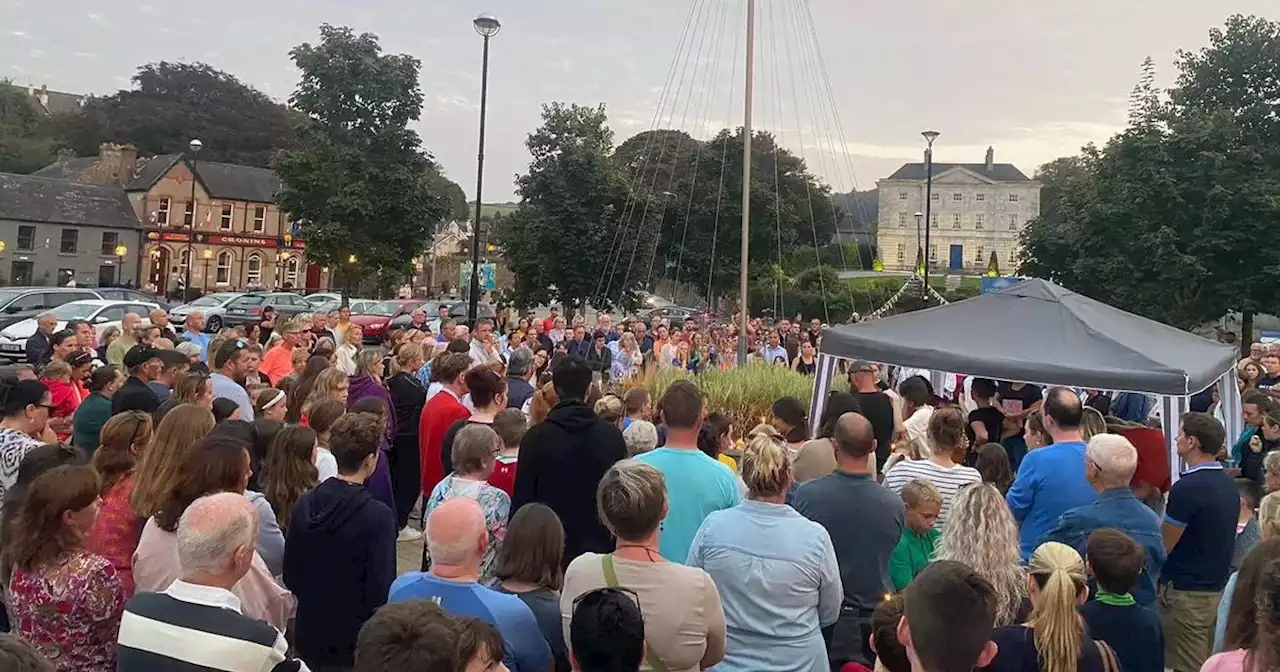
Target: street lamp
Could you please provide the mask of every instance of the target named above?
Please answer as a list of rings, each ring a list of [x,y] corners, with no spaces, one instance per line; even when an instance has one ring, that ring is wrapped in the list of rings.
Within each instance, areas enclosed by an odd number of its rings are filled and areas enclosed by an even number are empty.
[[[128,251],[127,247],[123,245],[119,245],[114,248],[115,255],[117,258],[117,286],[121,286],[122,284],[123,261]]]
[[[931,214],[932,155],[932,147],[934,140],[941,134],[933,130],[927,130],[921,133],[928,143],[925,153],[926,175],[924,248],[921,253],[924,262],[923,287],[922,293],[927,296],[928,290],[928,276],[931,260],[930,231],[932,223]]]
[[[471,250],[472,271],[470,284],[469,307],[469,317],[473,324],[478,315],[478,305],[480,282],[479,270],[480,252],[480,236],[482,201],[482,188],[484,157],[487,98],[487,89],[490,39],[500,31],[501,25],[497,18],[489,14],[481,14],[474,19],[473,25],[477,33],[483,37],[482,81],[479,128],[476,199]]]
[[[196,221],[196,165],[198,152],[203,148],[202,142],[198,139],[192,139],[189,143],[189,159],[192,178],[190,196],[191,220],[189,224],[186,251],[186,265],[182,300],[186,302],[191,282],[191,268],[193,264],[192,251]]]
[[[288,254],[284,250],[277,253],[277,272],[276,277],[277,291],[282,291],[284,282],[283,274],[285,261],[288,259]]]
[[[923,263],[923,250],[921,238],[921,224],[924,214],[918,211],[915,214],[917,240],[918,258]]]
[[[202,285],[204,294],[209,292],[208,273],[209,265],[213,257],[213,250],[207,247],[202,251],[203,265],[204,263],[203,274],[203,281]]]

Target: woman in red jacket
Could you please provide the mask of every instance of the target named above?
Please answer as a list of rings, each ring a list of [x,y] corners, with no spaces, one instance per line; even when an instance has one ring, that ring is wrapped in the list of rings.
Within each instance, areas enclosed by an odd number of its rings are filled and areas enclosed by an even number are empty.
[[[419,444],[422,476],[421,487],[424,494],[429,494],[444,477],[441,450],[445,434],[454,423],[469,417],[472,413],[459,401],[467,391],[464,375],[473,363],[468,353],[446,353],[436,356],[431,366],[432,383],[439,382],[442,386],[440,391],[429,397],[419,419]]]

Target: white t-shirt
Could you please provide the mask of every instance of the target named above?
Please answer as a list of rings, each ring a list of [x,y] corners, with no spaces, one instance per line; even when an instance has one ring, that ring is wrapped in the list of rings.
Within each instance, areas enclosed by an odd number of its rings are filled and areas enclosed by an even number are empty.
[[[334,455],[326,448],[322,447],[318,447],[315,456],[315,463],[318,473],[318,481],[321,482],[338,475],[338,471]]]
[[[982,483],[982,477],[976,469],[960,465],[955,465],[949,468],[940,466],[931,460],[903,460],[890,468],[885,475],[883,485],[892,491],[900,494],[904,486],[912,480],[923,479],[933,485],[942,494],[942,503],[937,521],[939,527],[944,525],[952,503],[961,488],[972,483]]]

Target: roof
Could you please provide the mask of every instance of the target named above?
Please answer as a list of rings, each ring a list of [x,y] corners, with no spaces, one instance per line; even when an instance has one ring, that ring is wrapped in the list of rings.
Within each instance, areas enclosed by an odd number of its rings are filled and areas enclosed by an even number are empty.
[[[45,88],[39,89],[30,89],[30,96],[35,103],[48,114],[53,115],[65,114],[78,112],[82,107],[87,96],[83,95],[54,91]]]
[[[1013,381],[1182,396],[1202,391],[1235,365],[1238,353],[1234,347],[1209,341],[1191,333],[1129,313],[1040,279],[1030,279],[1001,290],[939,307],[826,330],[820,345],[823,354]]]
[[[1013,165],[1006,163],[993,163],[992,168],[989,172],[985,163],[933,163],[932,167],[934,177],[955,168],[961,168],[998,182],[1028,182],[1033,181]],[[905,180],[922,181],[927,179],[925,163],[906,163],[886,179],[893,180]]]
[[[85,184],[56,179],[0,173],[0,219],[58,224],[85,225],[126,228],[139,228],[137,215],[124,190],[117,186]]]
[[[64,180],[72,180],[82,173],[94,167],[100,159],[96,156],[60,160],[30,174],[33,176]]]
[[[280,180],[274,172],[268,169],[232,164],[196,160],[195,174],[211,198],[264,203],[273,203],[280,186]],[[143,167],[126,189],[130,191],[145,191],[150,189],[171,170],[173,166],[184,159],[182,155],[172,154],[153,157]]]

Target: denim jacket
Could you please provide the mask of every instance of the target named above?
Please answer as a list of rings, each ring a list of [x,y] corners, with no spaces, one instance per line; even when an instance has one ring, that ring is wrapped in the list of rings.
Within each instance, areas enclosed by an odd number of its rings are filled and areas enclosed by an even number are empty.
[[[1069,545],[1084,555],[1088,538],[1093,531],[1103,528],[1114,528],[1126,533],[1146,549],[1147,561],[1137,584],[1131,592],[1138,603],[1145,606],[1153,605],[1156,597],[1155,584],[1166,558],[1161,529],[1161,520],[1153,510],[1135,497],[1128,487],[1105,490],[1101,493],[1096,502],[1070,509],[1063,514],[1054,528],[1040,539],[1039,544],[1054,540]]]

